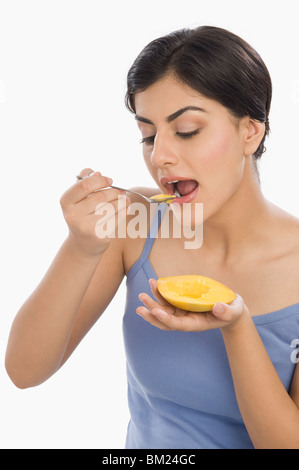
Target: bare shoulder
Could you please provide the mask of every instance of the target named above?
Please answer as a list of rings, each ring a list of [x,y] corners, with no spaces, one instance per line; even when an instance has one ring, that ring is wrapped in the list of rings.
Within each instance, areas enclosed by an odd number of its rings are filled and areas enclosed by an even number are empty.
[[[299,255],[299,218],[278,207],[275,207],[276,217],[277,222],[279,228],[278,233],[280,236],[282,245],[284,245],[286,252],[288,252]]]
[[[277,206],[274,206],[277,212],[277,216],[283,221],[285,221],[295,228],[293,229],[298,229],[299,227],[299,218],[283,209]]]
[[[288,260],[288,270],[285,276],[282,276],[283,279],[288,279],[288,275],[292,277],[294,284],[294,290],[295,294],[293,303],[296,303],[296,298],[299,299],[299,284],[298,280],[299,276],[299,218],[296,217],[282,210],[282,216],[281,221],[286,223],[285,224],[286,239],[285,239],[286,260]],[[299,363],[297,363],[291,385],[290,390],[290,395],[293,400],[298,407],[299,405]],[[297,291],[297,297],[295,296]]]

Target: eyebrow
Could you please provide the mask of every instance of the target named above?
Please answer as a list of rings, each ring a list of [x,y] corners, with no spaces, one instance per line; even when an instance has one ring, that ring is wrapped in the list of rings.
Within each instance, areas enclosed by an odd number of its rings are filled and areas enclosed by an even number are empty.
[[[193,111],[208,112],[204,109],[199,107],[193,106],[187,106],[185,107],[180,109],[167,117],[166,120],[169,124],[171,122],[180,116],[187,111],[191,110]],[[142,122],[152,125],[154,125],[154,123],[148,119],[138,115],[135,115],[135,119]]]

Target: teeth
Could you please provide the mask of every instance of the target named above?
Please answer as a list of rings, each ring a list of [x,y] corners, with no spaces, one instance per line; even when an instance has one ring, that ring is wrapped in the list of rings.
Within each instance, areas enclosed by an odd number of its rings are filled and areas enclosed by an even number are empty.
[[[176,187],[175,188],[174,193],[176,197],[181,197],[181,196]],[[167,184],[175,184],[179,182],[179,180],[175,180],[167,182]]]
[[[178,191],[176,187],[175,188],[174,193],[176,197],[182,197]],[[167,182],[167,184],[175,184],[179,182],[179,180],[175,180]]]

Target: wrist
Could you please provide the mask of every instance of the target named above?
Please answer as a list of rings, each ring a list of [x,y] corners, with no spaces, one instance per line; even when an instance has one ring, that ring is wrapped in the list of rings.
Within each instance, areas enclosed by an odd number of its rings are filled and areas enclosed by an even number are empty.
[[[234,321],[228,324],[221,327],[220,328],[221,332],[224,337],[228,337],[232,335],[237,335],[242,333],[247,330],[249,326],[253,324],[252,318],[249,311],[247,307],[245,307],[241,315]]]
[[[65,245],[71,255],[72,256],[78,258],[78,260],[83,262],[86,261],[90,262],[91,261],[95,261],[97,264],[100,260],[102,255],[102,253],[95,253],[82,248],[77,242],[70,232],[65,241]]]

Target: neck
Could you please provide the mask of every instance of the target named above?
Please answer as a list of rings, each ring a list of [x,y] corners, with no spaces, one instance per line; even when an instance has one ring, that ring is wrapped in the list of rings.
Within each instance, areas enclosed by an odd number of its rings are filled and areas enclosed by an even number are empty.
[[[219,211],[204,222],[203,229],[203,249],[207,250],[217,257],[221,264],[228,265],[245,256],[247,256],[252,248],[259,246],[261,241],[266,239],[266,234],[263,229],[265,225],[265,220],[271,216],[271,208],[269,203],[263,196],[260,186],[256,166],[251,157],[246,159],[243,178],[237,190],[224,206]]]

